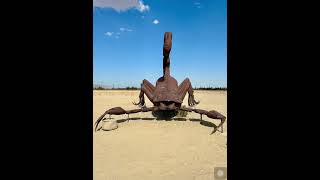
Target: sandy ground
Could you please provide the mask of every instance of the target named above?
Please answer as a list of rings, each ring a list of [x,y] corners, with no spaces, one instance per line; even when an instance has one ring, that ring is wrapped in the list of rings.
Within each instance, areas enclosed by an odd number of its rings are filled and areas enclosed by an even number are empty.
[[[195,113],[188,113],[187,117],[170,121],[160,120],[156,120],[149,111],[148,113],[137,113],[129,116],[134,120],[126,121],[128,115],[111,116],[119,122],[119,128],[112,131],[103,131],[93,132],[93,179],[96,180],[169,180],[214,180],[214,167],[227,167],[227,119],[224,125],[224,133],[219,132],[209,135],[213,129],[208,123],[199,123],[200,115]],[[138,108],[132,104],[132,101],[138,102],[139,91],[113,90],[106,91],[93,91],[93,123],[106,110],[113,107],[120,106],[126,110]],[[201,102],[195,107],[206,110],[216,110],[227,117],[227,91],[195,91],[195,99]],[[216,126],[221,121],[213,120],[204,115],[203,120],[214,123]],[[151,102],[145,97],[147,106],[152,106]],[[183,103],[187,105],[187,95]]]

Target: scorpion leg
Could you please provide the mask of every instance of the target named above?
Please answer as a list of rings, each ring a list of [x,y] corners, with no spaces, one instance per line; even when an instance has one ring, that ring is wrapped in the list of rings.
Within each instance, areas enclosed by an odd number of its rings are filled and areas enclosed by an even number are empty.
[[[190,81],[189,78],[187,78],[179,85],[178,90],[178,92],[179,98],[182,102],[184,98],[187,92],[188,92],[189,95],[188,100],[188,105],[191,107],[195,105],[200,103],[200,101],[195,101],[193,91],[193,89]]]
[[[136,103],[133,102],[134,105],[139,105],[141,107],[145,106],[144,94],[146,94],[146,95],[151,102],[153,101],[153,93],[155,89],[155,88],[150,82],[145,79],[144,79],[141,85],[141,88],[139,96],[139,101],[140,102]]]

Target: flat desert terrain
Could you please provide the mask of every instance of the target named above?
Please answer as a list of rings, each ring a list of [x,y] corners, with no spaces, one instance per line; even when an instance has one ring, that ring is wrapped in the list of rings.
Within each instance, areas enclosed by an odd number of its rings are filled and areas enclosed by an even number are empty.
[[[217,131],[211,135],[213,128],[210,124],[218,125],[220,121],[211,119],[204,115],[201,123],[199,114],[189,112],[186,117],[169,120],[157,120],[150,111],[145,113],[141,112],[130,115],[131,120],[127,122],[127,115],[113,115],[111,120],[117,121],[119,127],[111,131],[105,131],[101,130],[93,133],[93,179],[96,180],[214,180],[214,167],[227,167],[227,127],[228,117],[224,125],[224,133]],[[103,90],[101,91],[93,91],[93,127],[97,118],[108,109],[119,106],[127,110],[139,108],[131,103],[138,100],[139,91],[131,90]],[[194,91],[195,99],[200,101],[196,108],[207,110],[215,110],[221,113],[227,117],[227,91]],[[152,104],[145,95],[145,99],[147,107],[152,106]],[[186,95],[183,105],[187,105],[187,101],[188,95]]]

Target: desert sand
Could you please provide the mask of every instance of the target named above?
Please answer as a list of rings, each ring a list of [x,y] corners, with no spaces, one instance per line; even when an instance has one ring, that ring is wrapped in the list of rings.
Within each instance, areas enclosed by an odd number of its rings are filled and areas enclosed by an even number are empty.
[[[165,120],[157,120],[150,111],[146,113],[138,113],[130,115],[131,120],[127,122],[127,115],[113,115],[112,118],[120,123],[117,129],[110,131],[101,131],[93,132],[93,179],[96,180],[199,180],[214,180],[214,167],[227,167],[227,127],[228,117],[224,125],[224,133],[217,131],[211,135],[212,129],[210,122],[218,126],[220,120],[211,119],[204,115],[202,124],[200,121],[200,115],[195,113],[190,113],[184,118],[175,118],[171,121]],[[106,110],[113,107],[119,106],[127,110],[137,108],[131,101],[138,101],[139,90],[104,90],[102,91],[93,91],[93,125],[97,118]],[[227,91],[194,91],[195,99],[200,101],[196,108],[207,110],[216,110],[227,117]],[[152,106],[152,103],[145,97],[147,107]],[[183,104],[187,106],[187,94]]]

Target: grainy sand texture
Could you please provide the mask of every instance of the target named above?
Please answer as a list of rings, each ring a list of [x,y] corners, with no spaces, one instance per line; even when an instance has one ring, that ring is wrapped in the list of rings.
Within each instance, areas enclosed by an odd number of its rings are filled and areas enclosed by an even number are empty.
[[[199,114],[189,112],[187,116],[183,118],[175,118],[172,120],[158,120],[153,116],[151,112],[143,113],[130,114],[131,121],[127,122],[127,115],[112,115],[113,120],[119,121],[118,128],[111,131],[102,131],[93,132],[93,179],[96,180],[214,180],[214,167],[227,167],[227,127],[228,117],[224,125],[224,134],[218,131],[210,136],[213,129],[210,125],[211,123],[218,125],[220,121],[211,119],[204,115],[201,123]],[[131,103],[138,100],[139,90],[102,90],[100,91],[93,91],[93,126],[97,118],[106,110],[110,108],[119,106],[127,110],[139,108]],[[227,117],[227,91],[194,91],[195,99],[200,101],[196,108],[207,110],[215,110],[221,113]],[[147,108],[153,104],[145,97]],[[188,94],[184,100],[184,105],[187,105]]]

